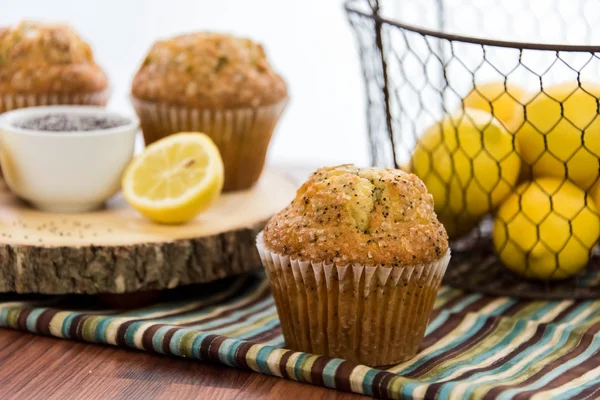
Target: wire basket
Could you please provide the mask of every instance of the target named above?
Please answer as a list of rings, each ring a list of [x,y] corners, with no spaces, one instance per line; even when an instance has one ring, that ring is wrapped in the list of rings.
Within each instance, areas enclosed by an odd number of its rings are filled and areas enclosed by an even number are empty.
[[[600,236],[600,182],[600,46],[588,45],[600,42],[600,29],[592,29],[600,20],[600,6],[596,1],[574,0],[521,1],[517,0],[348,0],[345,5],[351,25],[356,33],[366,87],[367,115],[372,163],[378,166],[399,168],[415,173],[423,180],[434,197],[436,212],[450,234],[453,258],[445,280],[453,286],[486,293],[534,298],[600,298],[600,273],[597,243]]]

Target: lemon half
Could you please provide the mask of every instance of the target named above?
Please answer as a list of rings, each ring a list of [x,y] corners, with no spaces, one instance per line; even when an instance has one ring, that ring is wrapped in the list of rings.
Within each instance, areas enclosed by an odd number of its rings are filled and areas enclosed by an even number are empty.
[[[156,222],[173,224],[187,222],[212,205],[221,193],[224,181],[224,167],[218,148],[207,135],[200,133],[179,133],[160,140],[147,147],[143,153],[137,156],[127,168],[122,181],[123,194],[129,203],[140,213]]]

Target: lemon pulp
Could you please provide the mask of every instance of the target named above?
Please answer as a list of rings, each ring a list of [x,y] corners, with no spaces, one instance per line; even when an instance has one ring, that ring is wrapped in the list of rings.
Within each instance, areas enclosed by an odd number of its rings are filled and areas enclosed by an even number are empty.
[[[181,223],[189,221],[212,205],[222,190],[224,179],[223,163],[217,147],[207,135],[200,133],[180,133],[166,137],[148,146],[143,153],[135,158],[125,172],[122,183],[124,196],[133,207],[148,218],[160,223]]]

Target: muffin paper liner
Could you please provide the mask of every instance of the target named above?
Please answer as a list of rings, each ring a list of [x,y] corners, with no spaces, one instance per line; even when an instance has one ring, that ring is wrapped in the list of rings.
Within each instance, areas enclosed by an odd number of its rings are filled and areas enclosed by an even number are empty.
[[[40,106],[57,105],[84,105],[105,106],[108,102],[110,95],[110,89],[97,92],[83,93],[53,93],[31,94],[8,93],[0,94],[0,113],[9,111],[20,108]]]
[[[221,109],[204,109],[142,100],[132,97],[132,102],[139,117],[146,144],[147,145],[173,133],[184,132],[202,132],[210,136],[219,149],[224,163],[225,175],[225,181],[224,190],[236,190],[250,188],[258,179],[263,169],[270,140],[276,125],[287,103],[287,99],[275,104],[253,108]]]
[[[385,366],[405,361],[416,354],[422,341],[440,284],[450,259],[450,250],[439,260],[433,263],[402,267],[371,266],[356,264],[343,266],[312,261],[300,261],[271,251],[265,247],[261,232],[257,238],[257,248],[269,279],[287,347],[293,350],[341,358],[370,366]]]

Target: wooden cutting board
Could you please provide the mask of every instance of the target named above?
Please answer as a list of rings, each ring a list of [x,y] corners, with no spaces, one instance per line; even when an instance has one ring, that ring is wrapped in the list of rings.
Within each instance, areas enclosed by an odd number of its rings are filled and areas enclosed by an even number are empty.
[[[10,193],[4,184],[0,185],[0,292],[56,294],[75,293],[123,293],[174,288],[180,285],[208,282],[260,267],[260,261],[254,246],[255,237],[270,217],[288,204],[295,194],[295,185],[281,174],[267,169],[257,185],[250,190],[223,194],[212,208],[187,224],[175,226],[158,225],[137,214],[119,195],[107,203],[106,208],[100,211],[80,214],[50,214],[33,209]]]

